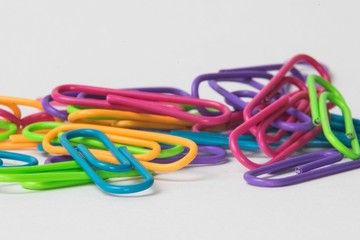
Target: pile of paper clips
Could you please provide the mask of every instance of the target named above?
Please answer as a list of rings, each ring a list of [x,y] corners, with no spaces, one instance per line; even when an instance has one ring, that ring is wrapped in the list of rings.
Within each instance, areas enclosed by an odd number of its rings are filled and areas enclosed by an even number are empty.
[[[340,92],[333,86],[327,68],[311,57],[300,53],[283,64],[279,64],[224,70],[214,73],[198,76],[193,82],[191,93],[171,87],[116,89],[82,85],[62,85],[53,89],[51,94],[39,100],[0,96],[0,129],[0,150],[35,149],[44,153],[48,157],[43,164],[38,164],[38,160],[32,156],[8,151],[0,151],[0,182],[19,182],[23,188],[36,190],[75,186],[94,182],[104,192],[115,194],[135,193],[147,189],[154,184],[154,174],[179,170],[190,164],[208,165],[226,162],[227,148],[244,167],[251,169],[243,176],[249,184],[268,187],[289,185],[353,169],[360,167],[360,161],[352,161],[360,158],[360,150],[357,134],[360,129],[360,120],[353,119],[349,108]],[[202,82],[207,82],[210,88],[224,99],[224,103],[200,98],[199,89]],[[259,152],[269,157],[267,161],[257,162],[250,159],[245,152]],[[40,111],[26,116],[21,114],[20,106],[33,107]],[[342,115],[328,113],[336,106],[341,110]],[[231,82],[237,89],[227,89],[222,82]],[[309,153],[300,155],[303,148],[312,149]],[[310,74],[300,70],[305,67]]]

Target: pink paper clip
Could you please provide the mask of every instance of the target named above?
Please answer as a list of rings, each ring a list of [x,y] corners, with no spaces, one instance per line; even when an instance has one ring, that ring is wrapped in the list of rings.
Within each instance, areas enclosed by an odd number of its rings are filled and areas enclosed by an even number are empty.
[[[288,95],[283,96],[269,105],[261,111],[250,118],[233,131],[231,133],[229,139],[229,145],[231,150],[233,154],[240,163],[249,169],[253,169],[273,163],[284,159],[289,156],[294,152],[320,133],[322,131],[321,126],[315,127],[310,131],[304,132],[300,134],[293,137],[296,141],[290,141],[285,145],[281,146],[281,153],[279,150],[279,153],[266,162],[261,164],[253,162],[248,158],[245,155],[241,150],[238,145],[238,137],[243,134],[244,134],[250,130],[250,128],[254,127],[269,118],[269,119],[273,120],[278,117],[282,115],[288,108],[292,106],[299,101],[307,97],[307,93],[304,91],[293,95],[291,97]]]
[[[292,58],[285,64],[283,66],[272,79],[247,105],[244,110],[244,117],[245,121],[251,118],[256,107],[264,101],[270,101],[275,91],[273,90],[279,88],[279,84],[283,84],[283,79],[290,70],[299,62],[303,63],[307,63],[315,68],[322,77],[331,83],[331,79],[328,73],[321,63],[309,56],[304,54],[300,54],[296,55]],[[255,136],[257,135],[257,130],[254,125],[249,131]]]
[[[229,121],[231,112],[229,108],[225,105],[214,101],[199,99],[191,97],[164,94],[138,91],[132,90],[121,90],[81,85],[60,85],[52,91],[52,95],[53,99],[60,103],[82,106],[90,106],[100,108],[125,110],[138,112],[138,111],[169,116],[208,126],[220,125]],[[180,104],[186,104],[216,109],[219,113],[219,115],[213,116],[198,116],[185,111],[181,108]],[[63,95],[67,92],[79,92],[92,95],[101,96],[104,97],[100,99],[92,98],[80,98]]]

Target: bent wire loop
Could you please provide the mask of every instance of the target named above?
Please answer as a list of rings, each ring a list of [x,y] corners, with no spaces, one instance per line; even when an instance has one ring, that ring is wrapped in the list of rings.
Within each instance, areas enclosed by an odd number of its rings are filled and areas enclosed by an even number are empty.
[[[111,142],[104,133],[93,129],[79,129],[75,130],[69,131],[61,135],[60,142],[74,159],[82,168],[99,188],[105,192],[115,194],[126,194],[133,193],[145,190],[152,186],[154,180],[151,174],[123,147],[117,149]],[[118,162],[114,164],[103,162],[98,159],[83,145],[79,144],[74,148],[68,139],[79,137],[85,137],[95,137],[101,140],[104,144],[114,156]],[[129,185],[121,185],[111,184],[103,180],[96,172],[93,168],[93,166],[99,169],[114,172],[120,172],[129,171],[133,167],[143,178],[142,182]]]
[[[226,123],[230,117],[230,109],[223,104],[213,101],[200,99],[189,97],[155,93],[130,90],[121,90],[81,85],[61,85],[52,90],[52,95],[53,99],[61,103],[79,106],[89,106],[99,108],[138,111],[143,111],[155,114],[165,115],[200,124],[212,126]],[[213,108],[220,112],[219,115],[210,117],[208,116],[197,116],[187,112],[175,104],[186,104]],[[101,95],[106,97],[106,99],[84,98],[78,98],[64,95],[65,92],[79,92],[89,94]]]
[[[350,109],[345,100],[339,91],[332,85],[319,76],[313,75],[309,75],[308,79],[309,85],[309,93],[311,104],[311,109],[313,121],[314,125],[318,125],[322,126],[324,134],[327,139],[333,146],[335,148],[347,157],[352,159],[356,159],[360,158],[360,148],[356,130],[355,129]],[[344,117],[343,117],[345,129],[345,133],[346,137],[350,140],[352,149],[350,149],[341,141],[338,138],[334,133],[331,128],[327,106],[327,100],[339,107]],[[319,84],[327,90],[321,93],[318,100],[315,87],[315,83]]]
[[[17,153],[10,152],[4,151],[0,151],[0,168],[18,167],[21,166],[29,166],[38,165],[38,160],[34,157],[29,155]],[[4,161],[1,159],[6,159],[13,160],[21,162],[25,163],[24,164],[20,165],[4,165]]]
[[[264,187],[277,187],[291,185],[327,176],[351,170],[360,168],[360,161],[356,160],[337,164],[333,164],[340,161],[343,159],[343,155],[334,149],[332,150],[327,150],[293,157],[277,163],[262,167],[246,172],[244,176],[245,181],[252,185]],[[291,176],[280,178],[271,178],[282,172],[287,172],[292,170],[294,169],[297,174]],[[260,177],[262,175],[266,175],[268,176]]]

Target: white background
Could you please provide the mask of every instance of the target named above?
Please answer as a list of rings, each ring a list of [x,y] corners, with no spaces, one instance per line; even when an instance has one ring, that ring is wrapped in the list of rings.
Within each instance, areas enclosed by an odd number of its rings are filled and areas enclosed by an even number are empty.
[[[204,1],[191,0],[175,1],[154,0],[150,1],[0,1],[0,95],[34,98],[48,94],[55,86],[66,83],[76,83],[119,88],[142,86],[174,86],[189,91],[192,81],[197,75],[227,68],[283,62],[297,53],[306,53],[329,65],[334,78],[334,83],[343,93],[355,116],[360,118],[359,101],[360,16],[358,1],[254,1]],[[77,237],[92,239],[346,239],[359,239],[360,207],[359,171],[353,171],[294,186],[272,189],[253,187],[244,182],[242,176],[246,169],[231,158],[228,164],[216,166],[189,168],[177,172],[158,175],[153,188],[142,196],[107,196],[92,185],[66,189],[36,192],[23,190],[16,184],[0,184],[1,238],[6,239],[73,239]]]

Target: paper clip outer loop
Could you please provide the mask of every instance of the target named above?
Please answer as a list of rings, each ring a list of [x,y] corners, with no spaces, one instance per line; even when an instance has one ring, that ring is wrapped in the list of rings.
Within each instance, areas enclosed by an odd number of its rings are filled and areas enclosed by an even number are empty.
[[[79,164],[98,187],[105,192],[115,194],[128,194],[137,192],[142,191],[152,186],[154,180],[151,174],[128,152],[125,147],[117,149],[106,136],[106,135],[101,132],[97,130],[91,129],[79,129],[66,132],[60,137],[60,142],[67,150],[75,160]],[[100,139],[101,139],[111,152],[116,158],[119,163],[118,165],[126,166],[126,168],[131,167],[127,170],[128,172],[132,166],[144,179],[144,181],[136,184],[128,185],[118,185],[110,184],[103,180],[95,171],[91,166],[95,164],[95,166],[103,170],[108,170],[117,171],[115,170],[121,171],[126,169],[113,168],[114,163],[107,167],[108,163],[102,163],[99,165],[92,157],[88,158],[91,154],[85,147],[83,144],[82,147],[78,146],[76,150],[69,141],[69,139],[80,136],[95,136]],[[78,150],[79,151],[86,156],[84,157],[78,154]],[[129,165],[126,165],[128,161]]]
[[[0,168],[10,168],[24,166],[29,166],[38,165],[38,160],[34,157],[29,155],[17,153],[10,152],[4,151],[0,151],[0,158],[2,158],[14,160],[26,163],[22,165],[9,166],[5,166],[3,165],[3,161],[0,162],[2,162],[0,166]]]

